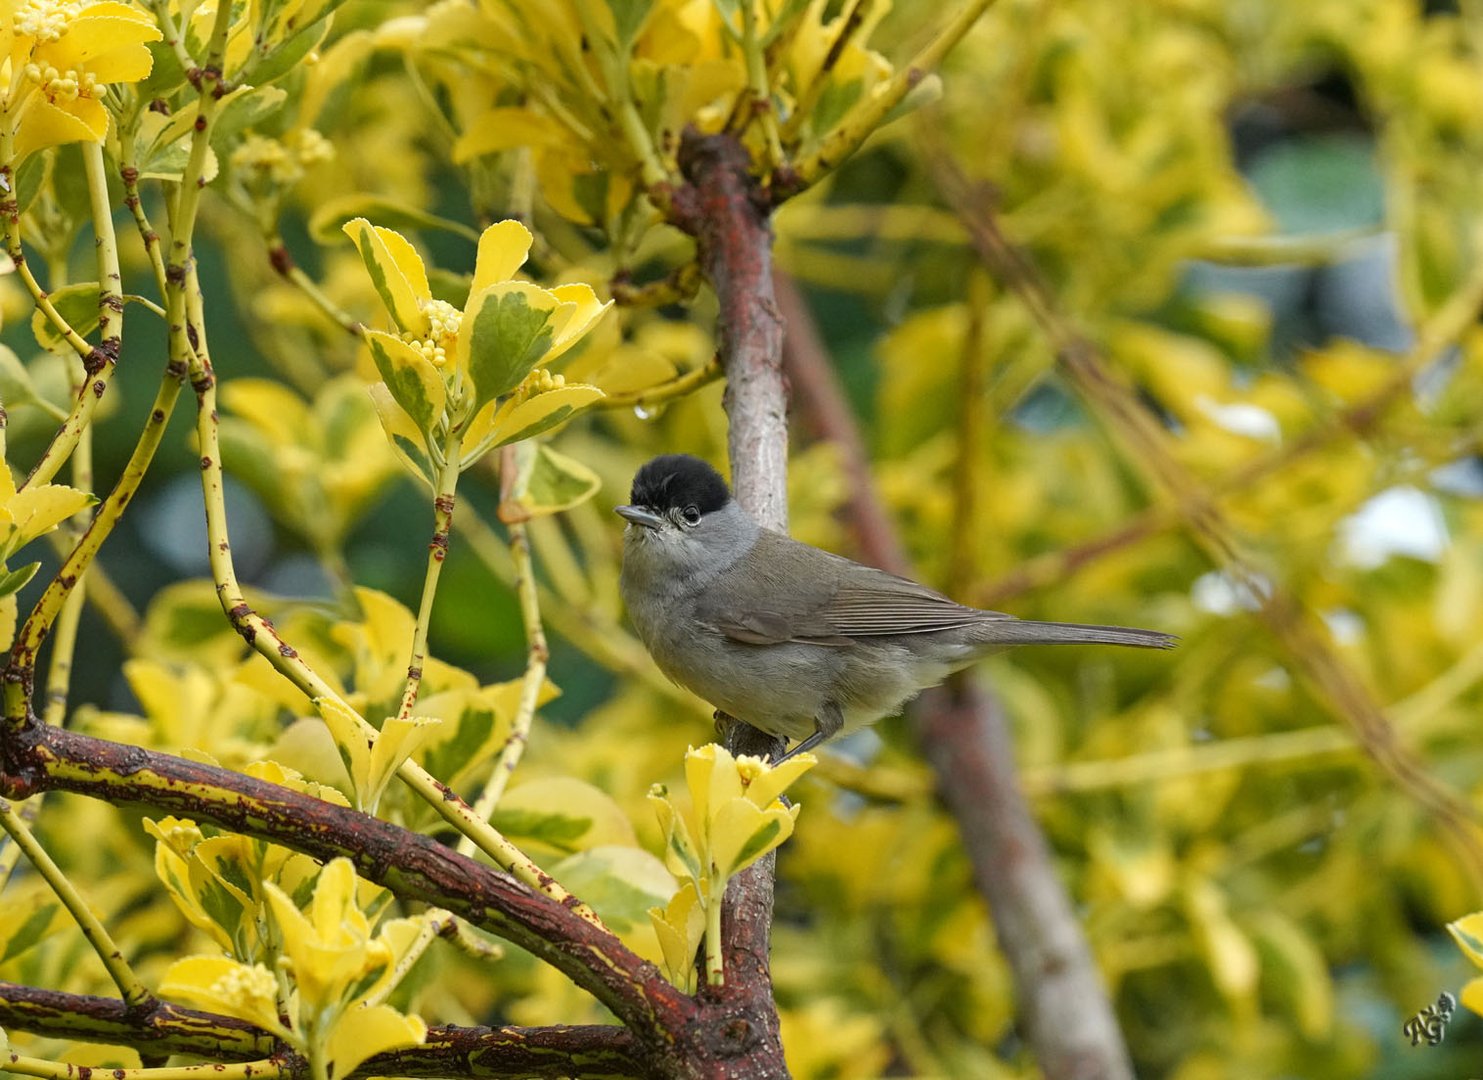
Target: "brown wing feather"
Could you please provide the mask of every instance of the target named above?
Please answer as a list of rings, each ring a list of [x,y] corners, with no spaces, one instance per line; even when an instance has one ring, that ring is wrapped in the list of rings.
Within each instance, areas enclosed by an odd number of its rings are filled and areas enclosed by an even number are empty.
[[[1007,619],[1011,616],[965,607],[916,582],[864,566],[775,534],[766,534],[756,547],[708,589],[697,615],[730,639],[750,644],[794,642],[839,646],[863,636],[914,634],[959,628],[988,620]],[[766,596],[770,603],[765,611],[746,597]],[[740,589],[741,581],[751,581],[752,587]]]

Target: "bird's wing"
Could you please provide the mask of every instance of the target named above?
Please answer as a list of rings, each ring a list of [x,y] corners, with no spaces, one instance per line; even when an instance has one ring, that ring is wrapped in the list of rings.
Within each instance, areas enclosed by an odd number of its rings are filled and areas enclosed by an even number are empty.
[[[696,611],[701,620],[732,640],[749,644],[795,642],[839,646],[859,637],[921,633],[958,628],[1005,616],[963,606],[922,585],[774,535],[770,535],[709,588]]]

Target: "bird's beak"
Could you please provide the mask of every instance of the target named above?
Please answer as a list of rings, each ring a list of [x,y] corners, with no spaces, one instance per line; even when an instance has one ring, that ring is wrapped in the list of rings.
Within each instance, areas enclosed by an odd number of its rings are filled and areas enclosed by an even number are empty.
[[[640,507],[629,505],[615,506],[615,512],[632,524],[643,526],[652,530],[660,528],[664,520],[658,515],[649,510]]]

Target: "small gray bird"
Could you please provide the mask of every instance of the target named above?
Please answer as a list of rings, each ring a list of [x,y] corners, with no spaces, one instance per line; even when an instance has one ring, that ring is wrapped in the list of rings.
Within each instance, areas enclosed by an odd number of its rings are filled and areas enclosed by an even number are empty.
[[[920,584],[818,549],[758,525],[733,499],[722,477],[708,464],[689,455],[663,455],[642,466],[632,482],[631,504],[615,507],[626,522],[620,589],[635,627],[662,672],[724,712],[768,734],[799,740],[787,757],[898,712],[907,700],[988,654],[1013,645],[1095,643],[1170,649],[1177,639],[1160,632],[1124,627],[1021,621],[1009,615],[963,606]]]

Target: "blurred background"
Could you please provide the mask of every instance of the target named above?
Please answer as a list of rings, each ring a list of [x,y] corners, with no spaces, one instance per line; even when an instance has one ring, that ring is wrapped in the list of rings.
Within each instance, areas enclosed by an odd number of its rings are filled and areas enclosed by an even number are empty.
[[[1182,636],[1177,654],[1028,650],[989,662],[979,674],[1011,716],[1023,781],[1106,980],[1141,1077],[1462,1077],[1483,1063],[1483,1018],[1460,1009],[1439,1047],[1409,1045],[1404,1020],[1475,974],[1443,927],[1483,905],[1479,707],[1483,702],[1483,334],[1483,10],[1471,0],[1163,0],[1145,3],[1002,0],[948,58],[938,97],[889,127],[827,182],[789,203],[775,218],[777,267],[801,314],[789,334],[816,334],[867,451],[871,481],[921,578],[962,600],[1028,617],[1150,626]],[[781,856],[775,973],[791,1064],[799,1077],[1036,1075],[1015,1028],[1011,983],[955,834],[904,724],[894,720],[843,742],[802,788],[799,830]],[[200,257],[227,430],[228,510],[239,572],[273,610],[342,608],[351,580],[416,608],[431,525],[427,498],[376,437],[335,447],[270,430],[235,381],[273,378],[328,414],[368,365],[354,341],[271,267],[246,165],[207,206],[210,244]],[[603,478],[597,498],[531,527],[560,696],[540,709],[528,775],[579,775],[616,798],[652,851],[658,836],[643,798],[650,782],[675,778],[685,745],[709,739],[709,710],[665,685],[629,634],[616,597],[620,502],[635,467],[655,452],[691,451],[724,466],[725,420],[716,382],[681,400],[586,413],[551,440]],[[476,190],[411,86],[438,58],[380,41],[322,133],[333,149],[289,179],[279,229],[296,262],[355,319],[382,317],[355,253],[319,212],[332,192],[378,193],[474,228],[503,215],[519,176]],[[100,561],[155,640],[215,634],[209,588],[180,585],[207,575],[204,521],[189,417],[175,416],[155,470]],[[431,631],[434,654],[488,682],[519,677],[526,647],[495,515],[499,479],[485,468],[470,473]],[[709,363],[715,303],[704,293],[693,303],[617,310],[594,342],[564,360],[569,375],[620,393]],[[860,554],[847,509],[854,485],[837,436],[794,400],[793,534],[844,554]],[[535,280],[657,277],[684,257],[688,240],[661,229],[622,267],[594,228],[537,195]],[[159,323],[130,306],[128,346],[96,437],[99,491],[117,475],[150,404],[165,340]],[[1078,382],[983,239],[1005,236],[1054,303],[1054,319],[1135,393],[1146,427],[1129,426]],[[579,1022],[597,1010],[545,971],[511,961],[512,981],[476,996],[472,1014],[521,1022]],[[73,702],[108,711],[139,712],[120,639],[91,609],[84,618]],[[66,400],[62,364],[42,357],[18,288],[6,283],[4,340],[26,364],[37,398]],[[457,230],[398,222],[451,285],[472,269],[475,245]],[[938,5],[897,0],[870,41],[898,63],[934,21]],[[55,421],[5,383],[11,460],[32,461]],[[395,6],[351,0],[330,40],[383,24]],[[82,241],[73,277],[86,277],[91,245]],[[132,275],[147,276],[131,237]]]

